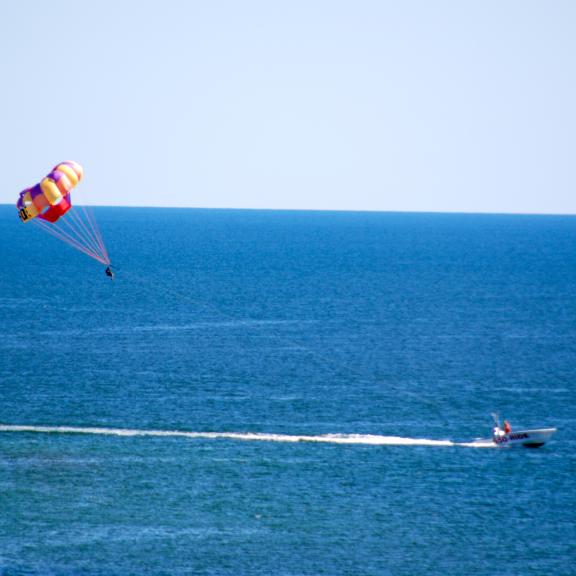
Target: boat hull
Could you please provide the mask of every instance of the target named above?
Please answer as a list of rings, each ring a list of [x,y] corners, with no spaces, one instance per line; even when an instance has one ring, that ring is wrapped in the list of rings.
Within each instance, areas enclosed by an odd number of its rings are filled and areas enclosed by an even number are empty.
[[[557,430],[556,428],[547,428],[543,429],[525,430],[516,431],[488,440],[499,447],[522,446],[529,448],[536,448],[540,447],[550,440]]]

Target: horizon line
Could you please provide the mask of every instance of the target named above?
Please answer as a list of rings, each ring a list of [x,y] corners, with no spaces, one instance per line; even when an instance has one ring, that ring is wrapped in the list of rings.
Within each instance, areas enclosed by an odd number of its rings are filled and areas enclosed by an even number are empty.
[[[148,209],[187,210],[203,210],[242,211],[311,212],[354,213],[410,214],[435,214],[458,215],[478,215],[523,216],[576,216],[576,212],[531,212],[483,211],[449,210],[439,210],[397,209],[341,208],[290,208],[248,207],[222,207],[200,206],[173,206],[151,205],[131,205],[109,204],[74,204],[77,206],[84,206],[94,208]],[[15,204],[0,202],[0,206],[15,206]]]

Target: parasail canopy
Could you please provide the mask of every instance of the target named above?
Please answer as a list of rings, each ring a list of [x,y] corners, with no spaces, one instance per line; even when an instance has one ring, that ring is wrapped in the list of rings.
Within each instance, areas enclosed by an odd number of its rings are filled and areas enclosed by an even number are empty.
[[[54,167],[50,173],[37,184],[21,192],[17,202],[18,213],[22,222],[33,222],[52,235],[85,254],[106,265],[110,265],[110,259],[94,217],[86,206],[72,206],[71,192],[83,178],[83,169],[79,164],[73,161],[65,161]]]

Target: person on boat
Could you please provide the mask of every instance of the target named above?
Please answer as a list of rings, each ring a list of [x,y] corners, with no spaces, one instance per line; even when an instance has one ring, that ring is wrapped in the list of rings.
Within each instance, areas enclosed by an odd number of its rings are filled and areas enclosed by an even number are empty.
[[[105,270],[105,274],[109,277],[113,279],[114,278],[114,274],[110,266],[107,266]]]
[[[495,425],[493,429],[493,438],[494,442],[498,442],[506,433],[505,432],[501,427],[500,429],[499,423],[495,423]]]
[[[510,423],[506,420],[504,420],[504,432],[505,434],[509,434],[511,431],[511,427]]]

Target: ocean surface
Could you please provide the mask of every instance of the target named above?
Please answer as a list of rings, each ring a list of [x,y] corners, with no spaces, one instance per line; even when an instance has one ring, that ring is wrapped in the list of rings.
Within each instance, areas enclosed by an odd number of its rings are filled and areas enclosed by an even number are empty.
[[[576,217],[94,208],[117,274],[113,282],[104,275],[103,266],[30,225],[20,224],[14,207],[0,208],[0,576],[79,576],[182,575],[233,576],[391,575],[566,576],[576,574]],[[557,426],[557,435],[542,449],[482,449],[469,445],[474,438],[490,436],[492,411],[510,420],[514,429]]]

